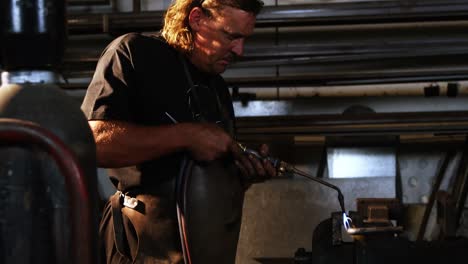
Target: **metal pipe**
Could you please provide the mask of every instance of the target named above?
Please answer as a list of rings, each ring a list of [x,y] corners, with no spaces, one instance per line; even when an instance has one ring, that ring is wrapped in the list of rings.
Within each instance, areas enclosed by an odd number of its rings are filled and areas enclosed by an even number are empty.
[[[309,25],[326,25],[347,24],[378,23],[394,21],[415,21],[446,20],[458,19],[468,15],[468,2],[461,0],[444,1],[438,0],[429,0],[425,1],[410,1],[402,3],[401,1],[338,2],[326,3],[321,2],[316,4],[296,5],[266,6],[259,15],[257,21],[257,26],[261,27],[280,26]]]
[[[284,74],[278,77],[270,76],[260,76],[262,77],[252,76],[248,77],[244,76],[225,76],[225,79],[231,87],[281,87],[326,86],[379,84],[400,83],[425,82],[453,81],[468,80],[468,65],[467,67],[440,69],[420,69],[403,70],[403,69],[391,71],[387,69],[375,69],[359,70],[353,71],[351,68],[349,71],[336,69],[336,72],[331,72],[330,69],[309,69],[308,73],[295,72],[297,74]]]
[[[109,5],[109,2],[112,0],[67,0],[67,4],[69,5],[76,6],[80,6],[97,5]]]
[[[447,111],[445,112],[392,113],[381,113],[350,116],[345,116],[341,114],[306,115],[296,116],[253,117],[243,117],[236,120],[238,135],[243,136],[256,134],[267,135],[326,135],[359,135],[363,136],[370,135],[391,135],[431,133],[440,135],[444,133],[454,135],[468,133],[468,112],[464,111],[459,111],[453,112]]]
[[[450,95],[449,85],[456,87],[456,96],[461,95],[468,95],[468,81],[461,81],[457,82],[427,82],[409,83],[387,84],[356,85],[326,86],[311,86],[293,87],[269,88],[265,87],[261,88],[239,88],[239,93],[249,94],[256,100],[281,100],[301,98],[322,97],[351,97],[374,96],[425,96],[427,89],[437,89],[439,96],[445,96]]]
[[[65,33],[65,5],[64,1],[58,0],[43,1],[35,0],[29,1],[0,1],[0,16],[3,20],[0,23],[0,37],[2,44],[2,56],[0,63],[5,70],[21,70],[44,69],[52,69],[61,63],[64,49]]]
[[[441,183],[446,172],[449,161],[454,157],[456,153],[450,150],[444,156],[439,167],[434,181],[429,199],[425,209],[423,217],[421,221],[420,228],[417,235],[417,240],[422,241],[424,237],[426,229],[427,224],[429,220],[430,214],[433,208],[436,198],[437,193],[439,190]]]
[[[68,22],[69,32],[72,34],[91,34],[109,32],[109,33],[118,34],[134,31],[156,31],[161,28],[164,12],[162,11],[153,11],[149,12],[129,13],[116,13],[94,14],[70,14],[68,17]],[[105,20],[108,25],[107,32],[103,25]]]
[[[133,0],[133,10],[132,8],[133,13],[137,13],[141,12],[141,0]]]
[[[11,145],[19,145],[28,144],[37,146],[48,153],[55,161],[64,177],[71,207],[72,245],[72,256],[69,261],[76,264],[87,263],[97,263],[97,256],[92,256],[96,250],[89,248],[96,245],[93,241],[93,234],[94,230],[92,226],[93,219],[92,219],[90,195],[87,188],[84,180],[85,176],[76,157],[58,137],[35,123],[16,119],[0,118],[0,143]]]
[[[468,192],[468,170],[467,172],[468,164],[468,151],[466,147],[468,144],[465,137],[465,142],[463,150],[461,154],[461,158],[457,169],[455,178],[452,189],[451,196],[455,204],[455,228],[459,227],[461,223],[461,219],[464,208],[465,210],[465,205],[467,200]]]

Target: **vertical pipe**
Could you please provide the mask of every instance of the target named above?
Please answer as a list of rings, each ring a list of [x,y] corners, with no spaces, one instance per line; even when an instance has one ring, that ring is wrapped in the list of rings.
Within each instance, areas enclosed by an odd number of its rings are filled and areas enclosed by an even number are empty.
[[[141,0],[133,0],[133,12],[135,13],[139,13],[141,10]]]
[[[2,54],[0,63],[4,70],[52,69],[60,64],[63,55],[66,23],[65,16],[65,1],[61,0],[8,0],[4,1],[0,1],[0,16],[2,20],[0,30],[0,37],[2,44],[0,52]]]

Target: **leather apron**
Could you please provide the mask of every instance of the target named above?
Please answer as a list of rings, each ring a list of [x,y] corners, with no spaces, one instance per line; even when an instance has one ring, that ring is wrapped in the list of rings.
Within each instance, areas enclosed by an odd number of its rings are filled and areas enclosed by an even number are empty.
[[[234,264],[236,255],[241,223],[244,194],[244,189],[239,176],[239,172],[231,156],[211,162],[204,163],[195,161],[187,155],[184,159],[180,172],[176,180],[176,194],[179,228],[185,263],[190,264],[203,264],[207,263],[228,264]],[[195,120],[201,122],[215,122],[221,124],[231,135],[233,131],[233,120],[223,120],[223,109],[215,87],[202,87],[194,85],[184,59],[181,59],[184,65],[187,78],[191,87],[189,91],[191,101],[190,106]]]

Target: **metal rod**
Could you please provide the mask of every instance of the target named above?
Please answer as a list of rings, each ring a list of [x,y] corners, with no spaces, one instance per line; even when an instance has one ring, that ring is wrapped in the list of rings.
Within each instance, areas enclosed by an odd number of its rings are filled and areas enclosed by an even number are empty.
[[[426,228],[436,197],[437,193],[439,189],[450,160],[455,154],[456,153],[452,151],[449,151],[444,155],[443,159],[438,171],[437,170],[436,178],[432,187],[432,190],[429,199],[428,203],[427,203],[421,223],[420,228],[417,235],[417,240],[420,241],[424,238],[424,233],[425,235]]]
[[[453,184],[453,188],[451,194],[452,199],[455,203],[455,208],[456,212],[455,219],[456,223],[455,224],[455,228],[459,228],[461,218],[465,205],[467,199],[468,191],[468,149],[467,151],[468,142],[465,137],[465,142],[463,150],[461,156],[454,183]]]
[[[133,0],[133,13],[137,13],[141,12],[141,0]]]

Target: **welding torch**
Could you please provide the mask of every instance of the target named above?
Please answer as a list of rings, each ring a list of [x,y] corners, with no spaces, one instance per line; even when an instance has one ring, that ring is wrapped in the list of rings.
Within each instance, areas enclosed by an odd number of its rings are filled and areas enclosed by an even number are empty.
[[[347,215],[345,210],[344,201],[344,197],[340,189],[336,186],[324,180],[317,177],[312,176],[305,172],[300,170],[288,163],[276,158],[269,156],[265,157],[261,155],[256,151],[248,148],[241,143],[237,142],[237,144],[244,154],[251,155],[261,160],[265,160],[269,161],[279,174],[283,174],[286,172],[293,173],[319,183],[335,190],[338,192],[338,200],[341,208],[343,219],[343,223],[346,229],[350,228],[351,223],[351,219]]]

